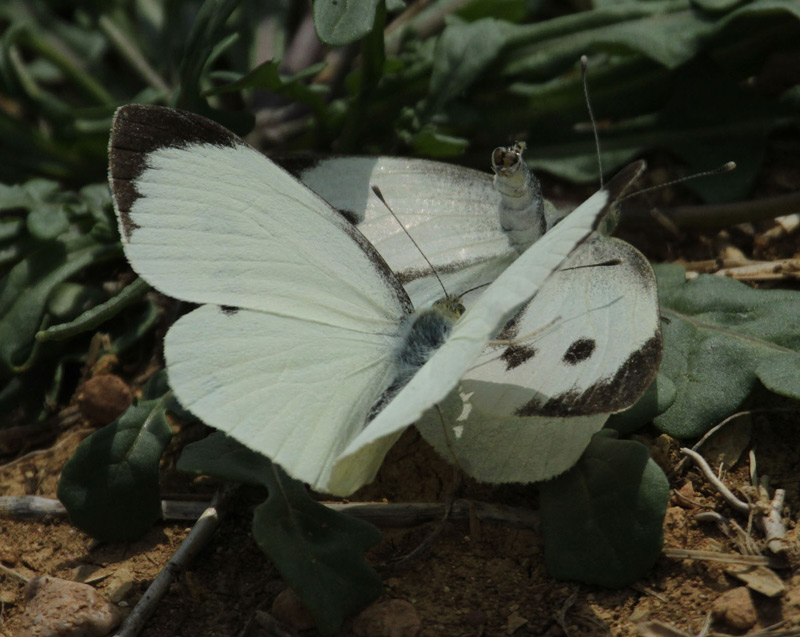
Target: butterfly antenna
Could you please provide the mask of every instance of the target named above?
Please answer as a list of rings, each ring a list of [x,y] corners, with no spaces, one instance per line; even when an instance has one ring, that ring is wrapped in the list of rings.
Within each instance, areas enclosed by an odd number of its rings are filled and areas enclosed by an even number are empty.
[[[628,194],[618,200],[617,203],[621,202],[636,196],[656,190],[682,183],[701,177],[705,177],[730,172],[736,169],[736,165],[734,161],[729,161],[717,168],[697,173],[667,182],[666,183],[653,186]]]
[[[388,204],[385,199],[379,187],[373,184],[372,190],[395,219],[400,227],[420,253],[420,254],[430,267],[433,274],[439,283],[446,297],[448,296],[447,290],[432,263],[421,249],[420,247]]]
[[[461,294],[462,298],[468,294],[476,290],[489,286],[492,282],[486,282],[488,283],[481,284],[465,291]]]
[[[588,76],[588,56],[582,55],[580,59],[582,80],[584,95],[590,119],[595,140],[597,158],[600,180],[600,187],[603,188],[604,184],[603,175],[603,171],[600,148],[599,137],[597,129],[596,122],[593,112],[589,96],[587,76]]]

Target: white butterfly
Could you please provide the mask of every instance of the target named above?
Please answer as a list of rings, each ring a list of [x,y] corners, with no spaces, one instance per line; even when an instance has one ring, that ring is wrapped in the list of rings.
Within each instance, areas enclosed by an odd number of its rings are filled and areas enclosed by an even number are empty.
[[[277,462],[292,476],[310,483],[316,489],[345,496],[373,478],[386,452],[402,431],[449,394],[495,335],[561,263],[588,238],[616,198],[643,169],[641,162],[630,166],[509,266],[451,328],[439,325],[440,308],[415,313],[404,287],[371,244],[325,201],[223,127],[198,116],[156,106],[128,106],[117,110],[110,140],[110,181],[126,255],[136,271],[157,289],[176,298],[203,305],[176,321],[165,338],[165,354],[170,382],[180,402],[200,418]],[[418,346],[413,339],[427,338],[433,345],[449,331],[449,336],[402,388],[393,387],[397,376]],[[397,392],[384,406],[381,398],[389,388]]]
[[[654,379],[661,358],[661,332],[656,280],[648,261],[630,244],[598,233],[574,254],[497,337],[514,343],[488,346],[465,373],[458,389],[440,404],[442,413],[431,411],[416,426],[443,456],[455,460],[469,475],[488,482],[537,482],[561,473],[577,461],[593,433],[601,428],[610,414],[631,406]],[[311,161],[294,158],[289,167],[300,179],[355,223],[399,276],[415,306],[423,306],[442,294],[425,256],[430,260],[450,293],[458,294],[493,280],[526,249],[563,217],[543,197],[536,181],[521,158],[522,147],[494,151],[495,180],[477,171],[425,160],[384,157],[339,157]],[[371,189],[376,184],[395,216]],[[407,229],[420,249],[412,246],[403,229]]]

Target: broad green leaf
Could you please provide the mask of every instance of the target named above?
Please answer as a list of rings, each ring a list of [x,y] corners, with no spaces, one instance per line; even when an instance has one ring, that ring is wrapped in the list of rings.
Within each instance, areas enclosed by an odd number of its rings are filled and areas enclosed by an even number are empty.
[[[344,46],[362,38],[373,29],[377,7],[383,0],[315,0],[313,4],[313,11],[315,28],[318,36],[323,42],[332,46]]]
[[[290,478],[276,465],[263,456],[248,449],[221,433],[215,432],[210,437],[185,447],[178,465],[179,470],[209,475],[222,479],[267,486],[269,498],[255,509],[253,524],[253,534],[261,550],[273,561],[283,577],[310,610],[320,631],[327,635],[335,634],[348,616],[379,596],[382,588],[379,576],[364,560],[364,552],[380,540],[380,532],[370,524],[331,510],[310,498],[304,484]]]
[[[55,286],[48,298],[47,305],[47,311],[55,320],[70,320],[105,300],[107,296],[104,292],[96,287],[69,282],[64,282]]]
[[[677,392],[674,383],[667,377],[659,372],[655,380],[635,404],[623,412],[612,414],[605,426],[616,430],[621,436],[633,432],[651,421],[673,404],[677,396]]]
[[[540,485],[542,530],[545,546],[545,562],[552,577],[611,587],[627,586],[645,575],[660,554],[663,540],[663,522],[669,496],[669,483],[661,470],[650,458],[648,448],[638,442],[617,440],[614,432],[606,429],[596,434],[578,464],[565,474]]]
[[[528,12],[530,3],[526,0],[493,0],[491,3],[484,0],[475,0],[457,8],[456,15],[461,18],[468,21],[474,21],[483,18],[492,17],[504,20],[508,22],[515,23],[522,21],[526,16]]]
[[[731,413],[740,405],[759,381],[773,391],[795,399],[800,398],[800,331],[797,326],[797,318],[800,314],[800,291],[755,290],[744,284],[725,277],[702,275],[686,282],[684,269],[676,264],[655,266],[663,315],[664,352],[661,373],[671,379],[677,390],[676,400],[669,409],[655,419],[655,425],[662,431],[676,438],[698,437]]]
[[[688,167],[688,174],[698,173],[734,160],[737,167],[735,171],[709,178],[695,180],[687,185],[706,199],[721,200],[736,200],[748,195],[756,178],[771,129],[790,123],[792,113],[766,101],[751,91],[745,91],[720,69],[699,63],[689,65],[678,77],[672,99],[658,115],[655,125],[660,132],[659,145],[679,155]],[[794,121],[796,127],[800,129],[800,119],[795,114]]]
[[[94,433],[81,443],[62,471],[58,489],[58,498],[65,506],[73,524],[96,539],[108,541],[132,541],[142,536],[161,516],[161,506],[158,471],[160,458],[172,435],[172,431],[165,417],[166,396],[141,401],[128,409],[119,419]]]
[[[485,18],[469,23],[455,20],[449,23],[438,40],[435,49],[429,94],[424,107],[425,119],[442,110],[449,101],[461,95],[469,86],[473,84],[498,55],[505,41],[505,35],[508,23],[492,18]]]

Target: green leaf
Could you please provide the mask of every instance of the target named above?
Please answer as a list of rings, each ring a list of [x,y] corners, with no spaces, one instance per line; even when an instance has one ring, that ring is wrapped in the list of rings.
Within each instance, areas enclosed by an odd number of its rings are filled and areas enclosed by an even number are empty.
[[[412,144],[416,153],[428,157],[451,157],[461,155],[468,146],[470,142],[464,138],[449,136],[438,132],[431,126],[425,126],[412,140]]]
[[[20,359],[29,356],[35,334],[40,327],[48,298],[57,286],[86,267],[117,255],[119,251],[119,245],[98,245],[89,237],[73,237],[55,241],[31,254],[12,268],[0,282],[0,375],[17,371],[33,363],[31,358],[26,362]]]
[[[142,297],[146,292],[150,290],[150,286],[143,279],[138,278],[119,293],[104,303],[97,304],[84,312],[73,321],[53,326],[36,334],[36,340],[41,342],[66,339],[95,328],[117,315],[121,311]]]
[[[372,30],[378,5],[384,0],[315,0],[313,6],[313,13],[315,28],[318,36],[323,42],[332,46],[344,46],[362,38]]]
[[[542,530],[545,544],[545,560],[548,570],[553,577],[612,587],[627,586],[643,576],[659,557],[663,541],[663,522],[669,496],[669,484],[661,469],[650,459],[648,449],[639,442],[616,440],[614,431],[604,430],[595,435],[578,464],[565,474],[540,486]]]
[[[68,282],[64,282],[56,285],[48,297],[47,310],[54,318],[61,320],[71,320],[86,310],[102,302],[108,297],[104,292],[96,287]]]
[[[160,458],[172,435],[172,431],[165,417],[165,397],[142,401],[131,407],[118,419],[85,439],[64,467],[58,486],[58,497],[65,506],[73,524],[96,539],[108,541],[132,541],[142,536],[161,516],[161,506],[158,471]]]
[[[469,23],[455,20],[449,23],[437,42],[435,49],[429,93],[424,108],[424,119],[428,119],[434,114],[440,112],[449,101],[461,95],[467,88],[473,84],[498,55],[504,43],[508,23],[492,18],[485,18]]]
[[[658,415],[662,413],[673,404],[677,396],[677,392],[674,383],[667,377],[660,373],[636,403],[625,411],[611,415],[605,426],[616,430],[621,436],[635,431],[644,425],[650,422]]]
[[[677,398],[671,407],[653,421],[660,430],[676,438],[698,437],[738,408],[759,380],[775,392],[796,399],[800,398],[800,338],[796,318],[800,313],[800,291],[755,290],[744,284],[728,278],[702,274],[686,282],[684,269],[676,264],[655,266],[663,315],[664,352],[661,373],[670,378],[676,386]]]
[[[262,89],[305,104],[314,111],[321,114],[324,110],[325,104],[323,97],[323,92],[325,88],[319,85],[308,85],[303,82],[317,74],[325,67],[325,63],[318,63],[306,68],[299,74],[292,76],[282,75],[279,71],[280,61],[274,60],[269,60],[256,67],[239,79],[231,83],[226,84],[209,91],[210,95],[253,89]]]
[[[525,18],[528,11],[528,4],[527,0],[493,0],[491,3],[484,0],[475,0],[458,8],[455,13],[459,17],[468,21],[474,21],[482,18],[491,17],[514,23],[520,22]]]
[[[380,532],[372,525],[332,510],[311,499],[304,484],[290,478],[276,465],[263,456],[248,449],[221,433],[215,432],[210,437],[185,447],[178,465],[179,470],[210,475],[222,479],[267,486],[269,498],[255,509],[253,524],[253,534],[261,550],[273,561],[283,577],[310,610],[320,631],[327,635],[335,634],[348,616],[379,596],[382,588],[379,576],[364,560],[364,552],[380,540]]]
[[[676,81],[672,99],[658,115],[655,125],[660,132],[659,145],[679,155],[687,165],[689,174],[698,173],[731,161],[736,163],[736,170],[711,178],[694,180],[686,184],[707,200],[730,201],[741,199],[750,192],[762,162],[768,137],[772,129],[787,124],[792,114],[787,108],[784,112],[785,119],[780,117],[781,108],[764,100],[752,91],[745,91],[721,69],[698,62],[685,68]],[[800,118],[794,116],[795,125],[800,127]]]
[[[179,72],[181,80],[180,88],[173,105],[177,107],[205,114],[209,111],[207,104],[200,98],[200,77],[219,42],[224,36],[223,29],[228,19],[241,0],[204,0],[194,19],[186,44]]]
[[[27,217],[27,228],[29,233],[35,238],[39,240],[49,240],[55,238],[64,232],[69,229],[69,221],[66,213],[62,206],[55,205],[39,205]]]

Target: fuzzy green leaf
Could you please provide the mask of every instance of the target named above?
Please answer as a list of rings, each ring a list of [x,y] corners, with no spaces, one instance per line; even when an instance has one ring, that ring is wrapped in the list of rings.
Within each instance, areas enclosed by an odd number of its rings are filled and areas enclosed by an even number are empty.
[[[466,88],[473,84],[498,55],[505,41],[505,35],[508,23],[492,18],[484,18],[471,23],[453,20],[446,28],[438,40],[434,52],[434,58],[429,93],[424,109],[426,114],[425,119],[438,112],[451,100],[461,95]]]
[[[614,429],[621,435],[629,434],[650,422],[658,415],[662,413],[674,403],[677,393],[674,383],[667,377],[660,373],[636,403],[625,411],[611,415],[605,426]]]
[[[655,266],[663,317],[664,351],[661,372],[672,380],[677,390],[677,398],[671,407],[653,421],[660,430],[678,438],[700,436],[736,409],[759,381],[775,392],[796,399],[800,398],[800,338],[796,318],[800,313],[800,291],[758,290],[728,278],[703,274],[686,282],[684,268],[676,265]]]
[[[142,401],[131,407],[117,420],[96,432],[83,441],[62,471],[58,489],[58,497],[65,506],[73,524],[96,539],[111,541],[132,541],[142,536],[161,515],[158,468],[161,456],[172,435],[172,431],[165,417],[166,397],[161,397]]]
[[[669,483],[660,468],[650,459],[648,449],[639,442],[617,440],[613,431],[603,430],[595,436],[577,465],[561,476],[540,486],[542,531],[545,542],[545,560],[549,572],[553,577],[612,587],[625,586],[641,578],[654,563],[660,554],[663,540],[663,521],[669,496]]]
[[[315,0],[313,9],[315,28],[318,36],[323,42],[332,46],[344,46],[362,38],[372,30],[378,5],[384,0]]]

